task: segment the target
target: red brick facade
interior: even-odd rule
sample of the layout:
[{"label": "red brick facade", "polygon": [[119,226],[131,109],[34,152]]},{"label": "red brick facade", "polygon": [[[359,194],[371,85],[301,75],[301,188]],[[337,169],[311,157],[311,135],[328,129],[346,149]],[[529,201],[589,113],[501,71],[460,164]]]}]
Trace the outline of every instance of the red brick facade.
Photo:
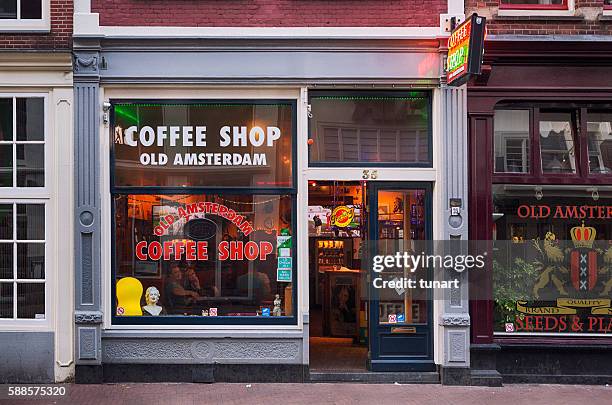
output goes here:
[{"label": "red brick facade", "polygon": [[211,27],[215,26],[230,27],[240,26],[245,27],[342,27],[350,26],[361,27],[367,26],[390,27],[439,27],[439,14],[447,12],[447,0],[268,0],[174,0],[170,1],[156,0],[92,0],[92,12],[99,13],[101,26],[192,26]]},{"label": "red brick facade", "polygon": [[553,34],[560,35],[612,35],[612,21],[598,18],[602,13],[604,5],[604,0],[575,0],[575,16],[549,17],[522,17],[498,16],[499,0],[466,0],[466,15],[476,12],[487,17],[488,34],[497,35],[549,35]]},{"label": "red brick facade", "polygon": [[34,33],[0,33],[0,49],[20,49],[43,50],[62,50],[66,51],[71,49],[73,26],[73,0],[50,0],[50,18],[51,28],[50,32]]}]

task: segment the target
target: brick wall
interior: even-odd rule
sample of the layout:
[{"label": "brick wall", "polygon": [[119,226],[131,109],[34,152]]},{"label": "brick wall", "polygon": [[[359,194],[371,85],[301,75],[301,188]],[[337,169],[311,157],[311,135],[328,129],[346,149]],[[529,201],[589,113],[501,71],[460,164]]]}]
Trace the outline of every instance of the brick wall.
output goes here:
[{"label": "brick wall", "polygon": [[71,49],[71,40],[73,29],[73,0],[50,0],[50,16],[51,28],[50,32],[21,34],[19,33],[0,33],[0,49],[28,49],[51,50],[67,50]]},{"label": "brick wall", "polygon": [[466,14],[468,15],[474,12],[487,17],[488,33],[495,35],[549,35],[553,34],[560,35],[612,35],[612,20],[599,20],[604,4],[604,0],[575,0],[575,15],[568,17],[517,17],[497,16],[499,0],[466,0]]},{"label": "brick wall", "polygon": [[264,0],[103,0],[92,0],[92,11],[100,14],[100,26],[200,26],[204,27],[219,26],[229,27],[233,26],[256,27],[327,26],[331,27],[352,26],[361,26],[434,27],[439,26],[439,13],[446,13],[448,0]]}]

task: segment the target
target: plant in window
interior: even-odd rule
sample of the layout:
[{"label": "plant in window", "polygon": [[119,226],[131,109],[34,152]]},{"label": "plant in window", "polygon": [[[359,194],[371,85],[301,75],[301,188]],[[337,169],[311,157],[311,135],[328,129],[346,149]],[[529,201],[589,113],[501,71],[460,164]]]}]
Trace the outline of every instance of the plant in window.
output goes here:
[{"label": "plant in window", "polygon": [[513,323],[517,317],[524,316],[517,309],[516,301],[521,301],[528,300],[531,296],[531,286],[537,279],[539,272],[537,268],[533,263],[529,263],[520,258],[516,258],[515,260],[507,264],[502,260],[493,260],[493,273],[494,289],[493,293],[496,317],[496,321],[503,330],[505,323]]}]

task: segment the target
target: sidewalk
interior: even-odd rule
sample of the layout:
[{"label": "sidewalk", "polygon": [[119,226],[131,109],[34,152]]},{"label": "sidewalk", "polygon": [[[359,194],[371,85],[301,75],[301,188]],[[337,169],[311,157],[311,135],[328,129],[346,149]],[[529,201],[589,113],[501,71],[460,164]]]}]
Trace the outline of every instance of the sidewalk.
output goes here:
[{"label": "sidewalk", "polygon": [[34,401],[21,399],[6,400],[6,386],[3,386],[2,404],[85,404],[89,405],[104,404],[122,405],[183,404],[230,404],[249,405],[260,404],[271,405],[304,404],[312,405],[327,404],[413,404],[424,405],[465,404],[476,405],[483,404],[518,405],[522,404],[537,405],[548,405],[611,404],[612,386],[534,385],[509,385],[499,388],[475,387],[452,387],[437,385],[315,384],[218,384],[117,384],[95,385],[66,385],[66,397],[45,398]]}]

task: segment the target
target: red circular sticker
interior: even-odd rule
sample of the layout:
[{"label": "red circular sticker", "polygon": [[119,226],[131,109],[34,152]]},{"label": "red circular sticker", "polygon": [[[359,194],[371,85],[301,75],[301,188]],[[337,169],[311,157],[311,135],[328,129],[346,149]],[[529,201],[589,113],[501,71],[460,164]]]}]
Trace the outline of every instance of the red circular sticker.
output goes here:
[{"label": "red circular sticker", "polygon": [[118,307],[117,310],[117,315],[123,315],[125,311],[123,307]]}]

